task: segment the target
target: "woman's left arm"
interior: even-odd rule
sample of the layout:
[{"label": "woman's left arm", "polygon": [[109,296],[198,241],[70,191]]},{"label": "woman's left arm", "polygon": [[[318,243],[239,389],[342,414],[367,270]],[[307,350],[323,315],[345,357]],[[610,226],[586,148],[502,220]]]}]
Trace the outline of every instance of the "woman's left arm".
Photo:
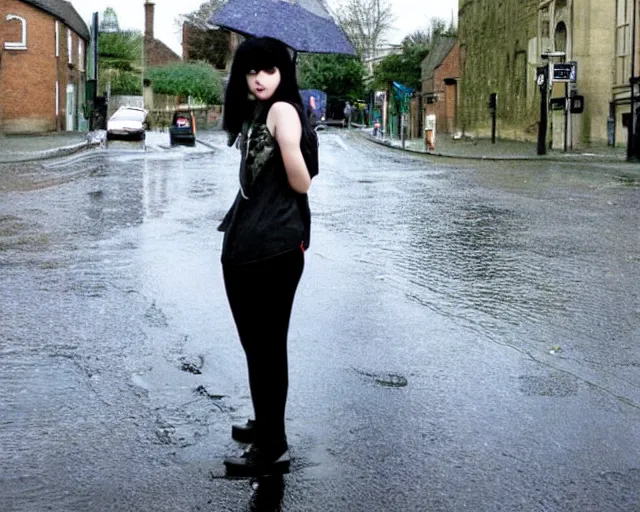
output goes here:
[{"label": "woman's left arm", "polygon": [[275,102],[270,110],[267,119],[267,125],[279,145],[289,184],[293,190],[302,194],[307,193],[310,187],[311,179],[300,148],[302,133],[301,122],[297,111],[291,104],[284,102]]}]

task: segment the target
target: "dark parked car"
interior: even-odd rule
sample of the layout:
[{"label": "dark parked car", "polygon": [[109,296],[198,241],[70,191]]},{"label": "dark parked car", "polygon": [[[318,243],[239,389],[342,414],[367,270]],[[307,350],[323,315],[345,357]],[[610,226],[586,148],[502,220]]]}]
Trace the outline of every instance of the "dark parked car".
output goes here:
[{"label": "dark parked car", "polygon": [[196,140],[196,125],[194,113],[190,111],[176,111],[173,116],[172,122],[170,128],[170,142],[172,146],[177,145],[182,145],[195,146]]}]

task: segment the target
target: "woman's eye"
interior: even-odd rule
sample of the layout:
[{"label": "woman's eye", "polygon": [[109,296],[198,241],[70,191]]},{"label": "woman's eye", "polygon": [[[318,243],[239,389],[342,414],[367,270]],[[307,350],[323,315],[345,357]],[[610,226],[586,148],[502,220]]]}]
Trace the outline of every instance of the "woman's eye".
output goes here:
[{"label": "woman's eye", "polygon": [[254,75],[258,73],[254,70],[249,70],[247,74],[250,75]]},{"label": "woman's eye", "polygon": [[277,70],[274,66],[273,68],[266,70],[266,72],[267,74],[272,75],[276,73]]}]

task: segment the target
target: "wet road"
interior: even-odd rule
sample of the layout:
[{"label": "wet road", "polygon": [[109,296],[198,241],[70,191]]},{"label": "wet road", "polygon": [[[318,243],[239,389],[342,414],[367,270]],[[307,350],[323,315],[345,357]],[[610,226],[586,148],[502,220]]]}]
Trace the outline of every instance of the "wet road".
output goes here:
[{"label": "wet road", "polygon": [[290,340],[290,398],[287,416],[294,468],[282,481],[225,480],[222,459],[239,448],[230,439],[230,423],[244,420],[251,411],[243,358],[225,298],[219,262],[221,236],[215,228],[236,194],[238,155],[219,134],[206,136],[214,148],[169,149],[153,134],[146,153],[119,147],[32,166],[0,166],[0,448],[0,511],[227,511],[250,510],[319,511],[639,511],[640,503],[640,172],[631,167],[447,161],[408,156],[335,131],[321,137],[321,174],[312,186],[313,233],[292,322]]}]

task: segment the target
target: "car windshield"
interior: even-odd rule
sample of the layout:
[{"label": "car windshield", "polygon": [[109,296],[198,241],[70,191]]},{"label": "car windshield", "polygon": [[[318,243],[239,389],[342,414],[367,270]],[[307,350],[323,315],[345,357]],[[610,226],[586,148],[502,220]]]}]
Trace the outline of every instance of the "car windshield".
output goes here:
[{"label": "car windshield", "polygon": [[115,113],[112,117],[112,119],[123,120],[139,121],[143,121],[144,117],[144,113],[140,111],[132,110],[123,110]]}]

